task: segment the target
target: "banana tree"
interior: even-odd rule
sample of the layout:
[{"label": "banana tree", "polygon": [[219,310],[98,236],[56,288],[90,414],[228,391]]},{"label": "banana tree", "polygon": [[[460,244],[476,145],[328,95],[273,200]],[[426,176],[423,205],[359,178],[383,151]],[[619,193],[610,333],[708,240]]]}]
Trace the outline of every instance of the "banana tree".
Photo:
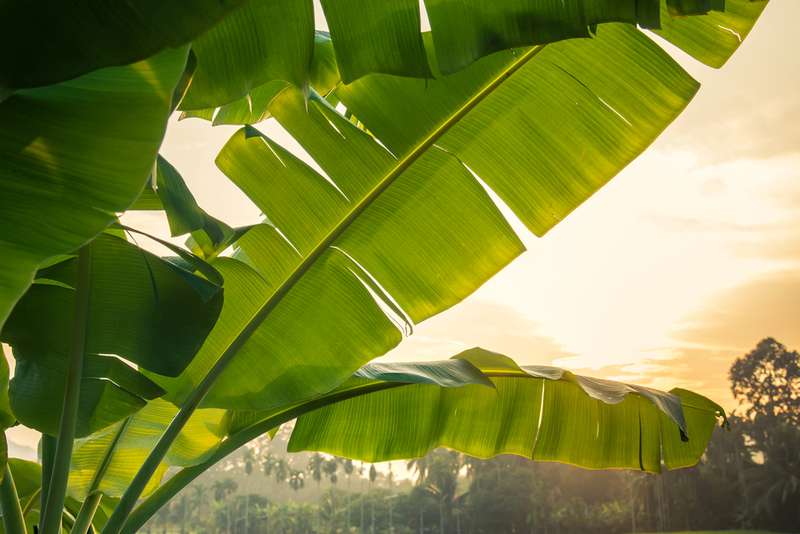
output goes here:
[{"label": "banana tree", "polygon": [[[65,493],[83,503],[68,528],[84,534],[91,522],[105,534],[133,533],[184,485],[239,445],[300,416],[291,450],[319,450],[369,461],[418,457],[440,444],[480,457],[509,452],[596,468],[623,467],[660,471],[662,450],[668,469],[695,464],[721,409],[707,399],[683,390],[670,394],[575,376],[558,369],[524,367],[480,349],[436,365],[362,366],[396,346],[414,325],[458,303],[525,250],[486,190],[496,193],[540,237],[641,153],[686,106],[700,85],[636,26],[650,28],[703,62],[718,67],[739,47],[766,3],[719,1],[539,0],[522,9],[511,2],[427,2],[432,31],[422,35],[416,2],[389,2],[366,9],[357,2],[323,1],[331,33],[315,33],[310,2],[262,0],[208,4],[200,0],[175,6],[92,4],[92,17],[70,3],[3,6],[0,30],[0,217],[5,228],[0,309],[4,337],[18,353],[51,374],[17,374],[12,381],[9,416],[55,437],[43,439],[42,534],[54,534],[63,522]],[[177,107],[187,116],[243,125],[220,152],[216,164],[268,217],[262,225],[232,230],[198,208],[176,170],[156,154],[169,115]],[[192,232],[185,251],[166,265],[198,294],[190,298],[164,290],[150,266],[118,273],[139,280],[129,297],[93,298],[94,249],[112,241],[104,232],[128,207],[166,209],[173,234]],[[131,309],[165,324],[197,316],[173,328],[192,340],[180,344],[186,355],[142,358],[156,341],[143,326],[127,337],[107,325],[102,306],[127,320]],[[281,124],[325,171],[324,177],[252,126],[271,117]],[[26,531],[11,474],[7,469],[1,494],[7,530]],[[41,389],[49,411],[25,414],[20,394]],[[62,294],[52,331],[36,319],[57,298],[38,293]],[[102,362],[102,354],[114,354],[139,365],[138,372]],[[66,388],[49,387],[43,378],[67,369]],[[84,385],[130,399],[110,413],[108,398]],[[105,496],[121,498],[106,518],[95,512]],[[183,469],[162,486],[161,479],[170,465]],[[225,279],[224,301],[211,292]],[[219,255],[234,243],[234,254]],[[140,280],[149,271],[150,287]]]}]

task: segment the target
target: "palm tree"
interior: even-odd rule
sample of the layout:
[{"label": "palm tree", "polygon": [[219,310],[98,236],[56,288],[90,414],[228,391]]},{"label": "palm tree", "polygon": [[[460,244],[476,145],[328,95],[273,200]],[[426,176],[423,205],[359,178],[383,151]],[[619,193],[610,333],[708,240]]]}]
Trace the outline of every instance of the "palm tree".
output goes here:
[{"label": "palm tree", "polygon": [[198,529],[202,523],[201,511],[203,505],[207,504],[208,501],[207,492],[211,489],[201,482],[192,486],[195,491],[192,502],[192,507],[197,510],[196,524]]},{"label": "palm tree", "polygon": [[289,474],[288,480],[290,488],[295,491],[298,491],[304,487],[305,480],[303,471],[292,469]]},{"label": "palm tree", "polygon": [[[217,481],[213,484],[212,488],[214,492],[214,499],[216,502],[220,502],[226,498],[228,494],[235,492],[238,488],[238,485],[232,477],[225,477],[225,478]],[[228,504],[228,514],[227,518],[228,526],[228,532],[231,533],[231,521],[232,509],[230,501]]]},{"label": "palm tree", "polygon": [[179,499],[173,503],[172,510],[172,514],[169,519],[174,523],[180,523],[180,534],[185,534],[185,523],[189,505],[189,501],[186,494],[182,493]]},{"label": "palm tree", "polygon": [[421,458],[412,459],[407,462],[406,466],[408,470],[415,470],[417,477],[417,484],[421,485],[426,477],[428,468],[428,464],[429,454]]},{"label": "palm tree", "polygon": [[[271,477],[275,467],[276,456],[272,452],[267,452],[264,457],[262,461],[262,470],[269,484],[270,477]],[[269,534],[271,523],[272,506],[268,506],[266,509],[267,525],[267,534]]]},{"label": "palm tree", "polygon": [[250,477],[253,472],[253,465],[255,462],[255,454],[253,449],[247,448],[243,454],[244,470],[246,476],[245,503],[245,517],[244,534],[248,534],[248,520],[249,498],[249,489]]},{"label": "palm tree", "polygon": [[[292,469],[289,474],[288,480],[290,488],[296,492],[304,487],[305,481],[303,471]],[[295,518],[295,523],[297,523],[297,518]]]},{"label": "palm tree", "polygon": [[162,527],[162,534],[166,534],[170,516],[170,504],[169,502],[157,512],[157,517]]},{"label": "palm tree", "polygon": [[319,526],[320,519],[319,515],[320,507],[320,488],[325,462],[324,457],[318,453],[314,453],[311,458],[308,465],[307,470],[312,474],[312,478],[317,482],[318,489],[317,493],[318,497],[316,524],[316,534],[319,534]]},{"label": "palm tree", "polygon": [[264,456],[262,463],[262,470],[264,474],[268,481],[272,475],[274,469],[274,465],[276,460],[276,456],[271,452],[267,452]]},{"label": "palm tree", "polygon": [[283,501],[283,484],[287,479],[290,471],[288,462],[285,459],[281,458],[276,460],[274,466],[274,471],[275,479],[279,486],[280,494],[279,503],[280,524],[283,525],[282,509],[280,505]]},{"label": "palm tree", "polygon": [[[334,488],[339,480],[336,474],[338,468],[339,462],[338,458],[335,457],[328,460],[323,467],[325,473],[329,478]],[[331,491],[331,513],[329,517],[331,521],[335,515],[336,511],[335,492]]]},{"label": "palm tree", "polygon": [[377,477],[377,472],[373,464],[372,464],[369,471],[370,489],[369,489],[371,505],[371,518],[372,526],[371,530],[372,534],[376,533],[375,532],[374,509],[374,502],[372,492],[373,486],[375,481]]},{"label": "palm tree", "polygon": [[344,471],[347,475],[348,486],[347,491],[347,532],[350,533],[350,496],[351,490],[350,486],[351,480],[351,474],[353,473],[354,467],[353,461],[350,459],[344,459],[342,463]]},{"label": "palm tree", "polygon": [[360,533],[363,534],[364,532],[364,494],[363,490],[364,472],[364,462],[361,460],[359,473],[360,485],[360,510],[361,514],[360,529]]},{"label": "palm tree", "polygon": [[393,513],[392,492],[392,488],[393,474],[391,462],[389,462],[389,511],[390,509],[389,518],[389,530],[390,534],[393,532],[393,526],[392,528],[393,518]]}]

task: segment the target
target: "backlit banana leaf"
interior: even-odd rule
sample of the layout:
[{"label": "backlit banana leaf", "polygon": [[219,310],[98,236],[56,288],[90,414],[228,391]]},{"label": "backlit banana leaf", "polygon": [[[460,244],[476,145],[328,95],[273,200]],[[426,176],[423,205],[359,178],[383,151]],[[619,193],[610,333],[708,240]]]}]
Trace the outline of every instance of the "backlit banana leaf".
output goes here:
[{"label": "backlit banana leaf", "polygon": [[[187,118],[200,118],[211,121],[213,125],[230,124],[240,125],[249,124],[256,124],[265,120],[270,117],[268,107],[273,98],[286,87],[287,83],[283,81],[272,81],[251,91],[243,98],[237,101],[219,108],[194,111],[183,111],[180,116],[180,120]],[[332,91],[336,85],[341,82],[330,37],[326,32],[316,31],[314,39],[314,52],[309,74],[310,78],[310,85],[319,93],[325,95]]]},{"label": "backlit banana leaf", "polygon": [[[156,399],[131,417],[97,434],[75,441],[70,471],[68,494],[81,502],[89,493],[97,491],[114,498],[122,495],[149,453],[177,412],[173,404]],[[215,409],[201,409],[194,413],[175,441],[145,490],[145,495],[155,490],[170,466],[190,466],[203,462],[215,451],[226,432],[230,417],[227,411]]]},{"label": "backlit banana leaf", "polygon": [[290,86],[273,99],[270,112],[327,173],[327,179],[252,128],[243,128],[230,139],[217,158],[217,166],[254,201],[277,229],[261,225],[237,242],[259,273],[228,260],[214,262],[225,278],[227,297],[220,319],[198,356],[177,381],[154,377],[180,406],[225,349],[248,339],[204,401],[206,406],[239,409],[266,409],[318,395],[336,386],[360,366],[395,346],[401,335],[374,302],[363,281],[374,281],[371,291],[396,323],[417,323],[461,301],[523,251],[523,245],[465,164],[494,189],[533,231],[541,236],[646,148],[688,103],[699,85],[664,52],[631,25],[603,25],[595,39],[570,41],[551,47],[496,54],[459,73],[427,82],[377,74],[338,89],[337,94],[381,142],[382,146],[316,96],[307,105],[300,91]]},{"label": "backlit banana leaf", "polygon": [[[3,229],[0,245],[3,257],[0,267],[0,328],[16,302],[28,288],[39,265],[51,257],[73,251],[101,232],[138,197],[147,181],[165,130],[174,88],[184,69],[188,48],[163,52],[145,61],[128,66],[103,69],[70,81],[38,89],[18,90],[0,104],[0,225]],[[23,11],[44,9],[41,5],[15,2],[1,7],[4,12],[14,6]],[[9,20],[0,14],[4,29]],[[31,29],[23,24],[21,28],[27,33]],[[9,35],[0,30],[4,40]],[[4,54],[9,49],[1,46]]]},{"label": "backlit banana leaf", "polygon": [[272,437],[280,425],[298,417],[289,445],[289,451],[316,450],[370,462],[421,457],[438,446],[447,446],[473,456],[486,458],[510,452],[539,460],[559,461],[590,468],[624,467],[660,473],[662,451],[668,470],[696,464],[704,450],[718,417],[725,417],[723,409],[699,394],[677,389],[669,393],[648,388],[576,375],[563,369],[544,366],[521,366],[504,356],[475,347],[446,361],[367,364],[334,390],[310,400],[264,411],[234,411],[228,430],[229,436],[205,462],[182,469],[139,505],[126,524],[121,534],[135,534],[158,509],[205,471],[255,438],[268,432]]},{"label": "backlit banana leaf", "polygon": [[[156,373],[176,376],[186,367],[212,328],[222,308],[222,293],[218,287],[118,238],[104,234],[94,240],[92,247],[91,279],[87,319],[86,356],[76,432],[77,437],[86,436],[125,418],[144,406],[147,400],[161,396],[165,392],[144,376],[118,359],[100,354],[114,354]],[[16,416],[26,426],[54,436],[58,434],[72,332],[75,294],[75,257],[40,270],[37,279],[57,282],[62,285],[34,284],[16,306],[0,335],[3,341],[11,345],[17,363],[10,389],[11,408]],[[212,295],[206,303],[204,297],[186,278],[194,278]]]},{"label": "backlit banana leaf", "polygon": [[243,97],[252,90],[271,81],[281,80],[307,91],[314,41],[313,6],[311,0],[250,0],[240,9],[193,43],[192,48],[197,57],[197,70],[190,86],[179,108],[185,110],[206,109],[230,104]]},{"label": "backlit banana leaf", "polygon": [[726,0],[724,12],[713,11],[702,17],[671,18],[665,14],[666,6],[662,6],[661,18],[662,28],[654,32],[706,65],[718,68],[725,64],[742,43],[767,5],[768,1]]},{"label": "backlit banana leaf", "polygon": [[[679,396],[647,388],[574,375],[561,369],[538,366],[519,367],[509,358],[480,349],[472,349],[454,357],[468,360],[493,381],[496,390],[483,387],[445,388],[427,384],[388,389],[337,403],[301,416],[296,425],[289,444],[289,451],[316,450],[370,462],[421,457],[441,445],[478,457],[487,458],[506,453],[514,453],[538,460],[557,461],[592,469],[629,468],[661,473],[661,452],[669,469],[695,465],[705,449],[721,408],[696,394],[684,404]],[[365,385],[362,379],[352,378],[334,391]],[[376,379],[398,379],[387,374]],[[690,401],[702,398],[705,404]]]},{"label": "backlit banana leaf", "polygon": [[246,0],[194,0],[177,3],[141,1],[111,2],[99,0],[37,1],[33,2],[4,2],[0,7],[0,89],[16,89],[42,86],[62,82],[104,67],[124,65],[143,60],[168,47],[179,48],[193,40],[246,2]]}]

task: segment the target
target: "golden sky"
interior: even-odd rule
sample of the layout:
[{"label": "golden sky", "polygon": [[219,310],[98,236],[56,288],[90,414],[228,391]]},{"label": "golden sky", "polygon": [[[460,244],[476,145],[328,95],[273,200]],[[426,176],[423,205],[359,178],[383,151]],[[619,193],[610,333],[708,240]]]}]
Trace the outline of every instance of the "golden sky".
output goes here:
[{"label": "golden sky", "polygon": [[[540,240],[512,220],[529,251],[460,305],[417,326],[414,334],[384,358],[391,360],[445,359],[474,345],[504,353],[520,363],[554,364],[585,374],[667,389],[679,385],[709,396],[730,410],[735,406],[727,385],[727,371],[734,359],[755,347],[759,340],[769,336],[800,351],[800,57],[800,38],[794,22],[800,18],[800,1],[774,0],[738,52],[721,71],[708,68],[669,47],[670,52],[703,86],[692,104],[647,152]],[[260,212],[214,168],[213,158],[236,127],[211,127],[206,122],[195,119],[170,123],[161,153],[183,174],[199,203],[208,212],[234,226],[256,223]],[[156,214],[139,212],[125,217],[127,224],[164,236],[169,235],[165,219]],[[270,121],[258,128],[298,154],[301,150]],[[9,439],[28,445],[34,438],[12,430]]]}]

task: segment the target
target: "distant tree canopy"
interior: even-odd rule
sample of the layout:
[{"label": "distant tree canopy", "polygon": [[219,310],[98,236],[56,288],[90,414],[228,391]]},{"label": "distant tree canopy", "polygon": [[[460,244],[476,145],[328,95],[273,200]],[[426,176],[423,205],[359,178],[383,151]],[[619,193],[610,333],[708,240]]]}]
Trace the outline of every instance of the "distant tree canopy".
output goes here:
[{"label": "distant tree canopy", "polygon": [[776,417],[782,422],[796,425],[800,424],[800,354],[796,351],[790,351],[782,344],[771,338],[767,338],[758,343],[755,349],[743,357],[736,360],[729,371],[729,377],[733,394],[746,409],[745,413],[751,419],[760,414]]}]

